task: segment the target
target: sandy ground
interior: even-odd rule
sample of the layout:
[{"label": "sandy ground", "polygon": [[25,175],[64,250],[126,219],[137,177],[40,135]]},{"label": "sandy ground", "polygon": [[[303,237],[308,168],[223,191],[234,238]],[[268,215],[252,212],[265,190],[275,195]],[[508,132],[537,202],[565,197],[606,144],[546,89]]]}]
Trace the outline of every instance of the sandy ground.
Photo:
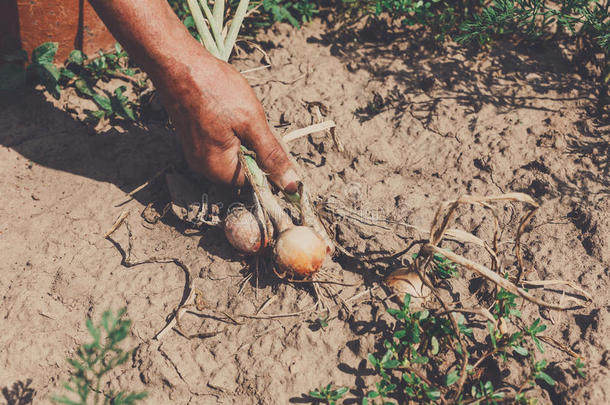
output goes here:
[{"label": "sandy ground", "polygon": [[[275,297],[261,313],[269,315],[302,311],[315,303],[309,288],[279,281],[270,274],[241,283],[248,270],[217,229],[190,230],[169,214],[153,225],[140,218],[141,211],[159,211],[170,200],[162,181],[156,180],[127,204],[117,207],[129,192],[165,167],[185,165],[173,133],[158,122],[97,133],[74,118],[83,107],[68,91],[59,102],[51,102],[37,91],[23,91],[0,100],[0,389],[30,379],[34,403],[45,403],[69,375],[66,360],[88,337],[84,317],[98,318],[105,309],[126,306],[135,325],[128,344],[139,349],[126,367],[112,377],[112,387],[148,391],[150,404],[279,404],[308,402],[302,394],[328,383],[355,388],[350,397],[357,397],[367,372],[365,360],[379,332],[378,305],[360,302],[330,318],[328,327],[316,328],[316,315],[247,321],[238,326],[190,315],[184,325],[192,333],[221,332],[213,337],[188,339],[172,330],[160,342],[153,339],[182,298],[186,273],[176,265],[153,263],[127,268],[117,247],[127,248],[125,227],[115,233],[116,246],[102,236],[125,209],[133,235],[133,254],[138,260],[153,257],[180,258],[188,267],[195,286],[202,290],[208,307],[233,313],[254,314],[270,297]],[[549,346],[550,372],[559,384],[536,393],[542,403],[604,404],[609,402],[610,288],[610,126],[590,117],[593,83],[556,49],[523,51],[502,43],[487,54],[476,54],[451,44],[441,50],[417,39],[417,34],[391,38],[362,37],[360,42],[331,39],[318,21],[297,32],[282,24],[259,38],[274,67],[247,74],[279,134],[316,122],[315,103],[323,103],[322,114],[338,123],[336,135],[342,149],[325,133],[297,140],[289,146],[317,194],[319,206],[330,199],[370,217],[392,219],[427,228],[440,201],[464,194],[495,194],[514,190],[530,193],[543,205],[523,243],[533,279],[564,279],[578,282],[595,297],[592,306],[568,313],[532,310],[525,315],[546,319],[548,333],[586,359],[588,379],[577,379],[571,371],[572,360],[564,353]],[[341,255],[325,269],[347,283],[367,282],[359,287],[335,287],[345,300],[376,284],[391,264],[383,258],[405,248],[422,236],[400,228],[389,230],[325,215],[331,230],[348,252],[379,260],[352,261]],[[476,234],[485,214],[465,209],[456,224]],[[260,66],[261,54],[255,51],[234,61],[239,68]],[[386,296],[380,288],[373,295]]]}]

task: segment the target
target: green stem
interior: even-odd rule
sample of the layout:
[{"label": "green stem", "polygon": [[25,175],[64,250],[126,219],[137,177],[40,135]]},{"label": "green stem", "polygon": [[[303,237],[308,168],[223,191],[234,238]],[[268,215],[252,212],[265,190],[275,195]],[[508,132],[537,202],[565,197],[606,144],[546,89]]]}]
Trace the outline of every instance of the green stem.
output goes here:
[{"label": "green stem", "polygon": [[224,45],[222,35],[222,21],[219,26],[214,18],[212,12],[207,4],[207,0],[199,0],[199,3],[205,14],[205,16],[211,28],[214,39],[219,52],[221,56],[225,54]]},{"label": "green stem", "polygon": [[225,5],[225,1],[223,0],[215,0],[215,1],[212,13],[214,22],[217,26],[220,32],[221,30],[222,32],[224,13]]},{"label": "green stem", "polygon": [[241,0],[238,6],[234,17],[229,29],[225,43],[224,42],[225,53],[223,56],[223,60],[228,60],[232,51],[234,45],[238,34],[248,9],[249,0]]},{"label": "green stem", "polygon": [[200,8],[197,3],[197,0],[186,0],[192,15],[198,32],[202,40],[204,45],[209,52],[216,57],[222,59],[218,49],[210,32],[208,28]]}]

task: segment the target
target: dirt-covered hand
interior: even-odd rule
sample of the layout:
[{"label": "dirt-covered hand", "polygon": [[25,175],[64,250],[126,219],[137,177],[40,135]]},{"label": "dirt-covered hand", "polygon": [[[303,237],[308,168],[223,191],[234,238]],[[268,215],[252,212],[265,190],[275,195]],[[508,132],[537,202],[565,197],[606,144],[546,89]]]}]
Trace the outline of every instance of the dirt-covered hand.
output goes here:
[{"label": "dirt-covered hand", "polygon": [[263,168],[279,186],[290,192],[296,191],[296,176],[286,155],[271,131],[260,103],[250,86],[240,73],[228,64],[213,57],[197,43],[194,48],[179,56],[180,63],[175,65],[169,73],[155,81],[164,105],[167,109],[180,137],[187,161],[193,170],[213,180],[233,184],[244,184],[244,175],[239,163],[238,152],[242,142],[255,151]]},{"label": "dirt-covered hand", "polygon": [[194,171],[213,180],[236,185],[244,184],[245,176],[239,164],[238,151],[242,142],[256,153],[262,167],[276,184],[288,192],[295,192],[297,177],[288,158],[269,127],[262,106],[250,86],[240,73],[228,64],[215,58],[191,36],[173,12],[166,0],[89,0],[92,5],[113,34],[126,49],[131,57],[148,73],[156,86],[178,132],[188,163]]}]

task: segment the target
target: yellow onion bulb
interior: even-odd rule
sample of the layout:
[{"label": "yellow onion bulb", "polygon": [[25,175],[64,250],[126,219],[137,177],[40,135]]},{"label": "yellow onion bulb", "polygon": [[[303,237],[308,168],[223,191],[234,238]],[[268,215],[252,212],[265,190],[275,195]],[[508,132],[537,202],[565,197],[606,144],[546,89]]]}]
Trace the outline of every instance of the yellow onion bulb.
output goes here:
[{"label": "yellow onion bulb", "polygon": [[307,277],[317,272],[321,267],[328,253],[328,247],[312,228],[305,226],[296,226],[288,229],[281,233],[277,239],[274,250],[275,261],[281,270],[298,277]]},{"label": "yellow onion bulb", "polygon": [[241,253],[249,255],[258,253],[266,246],[268,241],[265,236],[261,225],[254,214],[242,207],[231,210],[227,216],[224,225],[225,235],[230,244]]}]

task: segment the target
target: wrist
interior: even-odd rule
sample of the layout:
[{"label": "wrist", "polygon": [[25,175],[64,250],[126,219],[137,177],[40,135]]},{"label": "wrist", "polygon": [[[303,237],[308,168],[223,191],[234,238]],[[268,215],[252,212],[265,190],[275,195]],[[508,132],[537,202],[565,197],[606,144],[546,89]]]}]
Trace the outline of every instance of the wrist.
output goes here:
[{"label": "wrist", "polygon": [[150,75],[153,80],[161,80],[167,75],[171,73],[177,64],[187,65],[194,57],[201,63],[205,63],[206,58],[213,58],[191,35],[175,14],[166,0],[88,0],[114,36],[127,51],[132,59],[137,63]]}]

